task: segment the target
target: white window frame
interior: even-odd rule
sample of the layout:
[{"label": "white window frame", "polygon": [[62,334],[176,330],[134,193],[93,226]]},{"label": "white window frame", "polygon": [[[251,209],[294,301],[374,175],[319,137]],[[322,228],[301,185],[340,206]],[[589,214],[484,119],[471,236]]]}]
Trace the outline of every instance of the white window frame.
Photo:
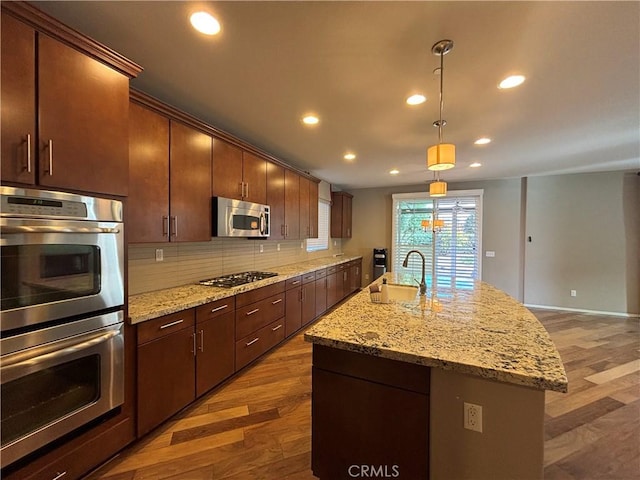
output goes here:
[{"label": "white window frame", "polygon": [[[482,219],[483,209],[483,189],[476,189],[472,190],[458,190],[448,191],[445,198],[466,197],[474,196],[478,198],[478,247],[477,251],[478,269],[478,279],[482,279],[482,236],[482,227],[483,223]],[[427,192],[417,192],[413,193],[402,193],[392,194],[392,225],[391,248],[390,268],[393,268],[396,251],[395,239],[397,238],[397,216],[396,214],[398,201],[410,199],[431,199],[431,195]],[[434,197],[435,201],[439,198]]]},{"label": "white window frame", "polygon": [[[311,238],[306,240],[306,252],[315,252],[329,249],[329,229],[331,210],[330,212],[331,203],[323,199],[318,199],[318,238]],[[326,215],[321,211],[326,208]]]}]

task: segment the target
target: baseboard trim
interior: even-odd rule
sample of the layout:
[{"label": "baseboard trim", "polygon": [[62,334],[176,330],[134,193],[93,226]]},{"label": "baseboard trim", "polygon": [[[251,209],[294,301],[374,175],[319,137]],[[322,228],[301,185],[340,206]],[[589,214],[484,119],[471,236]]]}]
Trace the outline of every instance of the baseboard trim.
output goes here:
[{"label": "baseboard trim", "polygon": [[630,318],[640,318],[640,314],[634,314],[618,312],[603,311],[571,308],[545,305],[527,304],[525,303],[524,305],[529,308],[537,308],[541,309],[554,310],[576,312],[590,314],[596,314],[603,315],[616,316]]}]

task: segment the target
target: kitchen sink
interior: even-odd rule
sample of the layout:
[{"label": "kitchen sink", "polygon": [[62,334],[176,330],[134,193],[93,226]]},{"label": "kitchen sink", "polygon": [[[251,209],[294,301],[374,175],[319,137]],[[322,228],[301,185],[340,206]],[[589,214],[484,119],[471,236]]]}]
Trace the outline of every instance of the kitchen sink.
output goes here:
[{"label": "kitchen sink", "polygon": [[387,287],[390,300],[403,301],[415,300],[418,295],[419,289],[417,286],[403,285],[388,285]]}]

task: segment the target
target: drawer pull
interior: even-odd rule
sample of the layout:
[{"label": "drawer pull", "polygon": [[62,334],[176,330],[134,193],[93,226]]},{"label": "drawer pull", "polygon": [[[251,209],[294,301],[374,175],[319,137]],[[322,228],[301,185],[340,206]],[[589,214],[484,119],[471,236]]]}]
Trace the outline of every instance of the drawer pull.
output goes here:
[{"label": "drawer pull", "polygon": [[272,331],[274,331],[274,332],[280,329],[281,327],[282,329],[282,324],[279,324],[279,325],[273,328],[272,327]]},{"label": "drawer pull", "polygon": [[160,326],[160,330],[167,328],[183,323],[184,321],[185,320],[182,319]]},{"label": "drawer pull", "polygon": [[283,301],[281,297],[280,299],[278,299],[272,302],[272,305],[275,305]]},{"label": "drawer pull", "polygon": [[246,347],[248,347],[255,343],[259,340],[259,337],[257,337],[251,341],[247,343],[246,342]]},{"label": "drawer pull", "polygon": [[57,472],[56,471],[56,476],[51,480],[58,480],[65,476],[67,472],[65,471],[61,473]]},{"label": "drawer pull", "polygon": [[291,285],[295,285],[300,283],[300,280],[295,280],[297,281],[293,281],[291,284]]},{"label": "drawer pull", "polygon": [[222,310],[226,308],[230,305],[226,304],[225,305],[212,309],[210,313],[214,313],[218,311]]},{"label": "drawer pull", "polygon": [[259,308],[257,308],[255,309],[245,313],[246,316],[249,316],[253,314],[258,312],[259,310]]}]

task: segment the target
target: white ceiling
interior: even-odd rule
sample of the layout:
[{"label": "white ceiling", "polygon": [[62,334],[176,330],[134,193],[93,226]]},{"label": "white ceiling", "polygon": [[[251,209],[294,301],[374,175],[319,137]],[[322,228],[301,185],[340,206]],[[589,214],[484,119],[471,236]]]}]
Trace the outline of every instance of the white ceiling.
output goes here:
[{"label": "white ceiling", "polygon": [[[34,2],[35,5],[72,27],[106,44],[145,68],[131,85],[237,136],[287,162],[345,189],[423,183],[433,176],[425,169],[425,148],[437,142],[438,94],[439,78],[433,72],[440,60],[430,52],[432,44],[447,37],[456,43],[452,52],[444,57],[444,140],[457,145],[457,167],[443,173],[443,179],[456,181],[564,173],[640,169],[640,2],[481,2],[265,2],[145,2]],[[196,9],[205,9],[216,15],[222,25],[222,33],[213,39],[193,31],[187,18]],[[498,90],[497,83],[511,72],[527,75],[527,82],[514,90]],[[421,106],[409,107],[403,102],[409,93],[425,92],[429,100]],[[319,115],[322,123],[311,129],[300,124],[300,117],[311,110]],[[487,135],[495,140],[487,146],[474,146],[474,139]],[[356,151],[357,159],[349,164],[342,157],[346,150]],[[392,167],[401,170],[397,177],[387,174]],[[467,167],[475,160],[483,164],[479,169]]]}]

